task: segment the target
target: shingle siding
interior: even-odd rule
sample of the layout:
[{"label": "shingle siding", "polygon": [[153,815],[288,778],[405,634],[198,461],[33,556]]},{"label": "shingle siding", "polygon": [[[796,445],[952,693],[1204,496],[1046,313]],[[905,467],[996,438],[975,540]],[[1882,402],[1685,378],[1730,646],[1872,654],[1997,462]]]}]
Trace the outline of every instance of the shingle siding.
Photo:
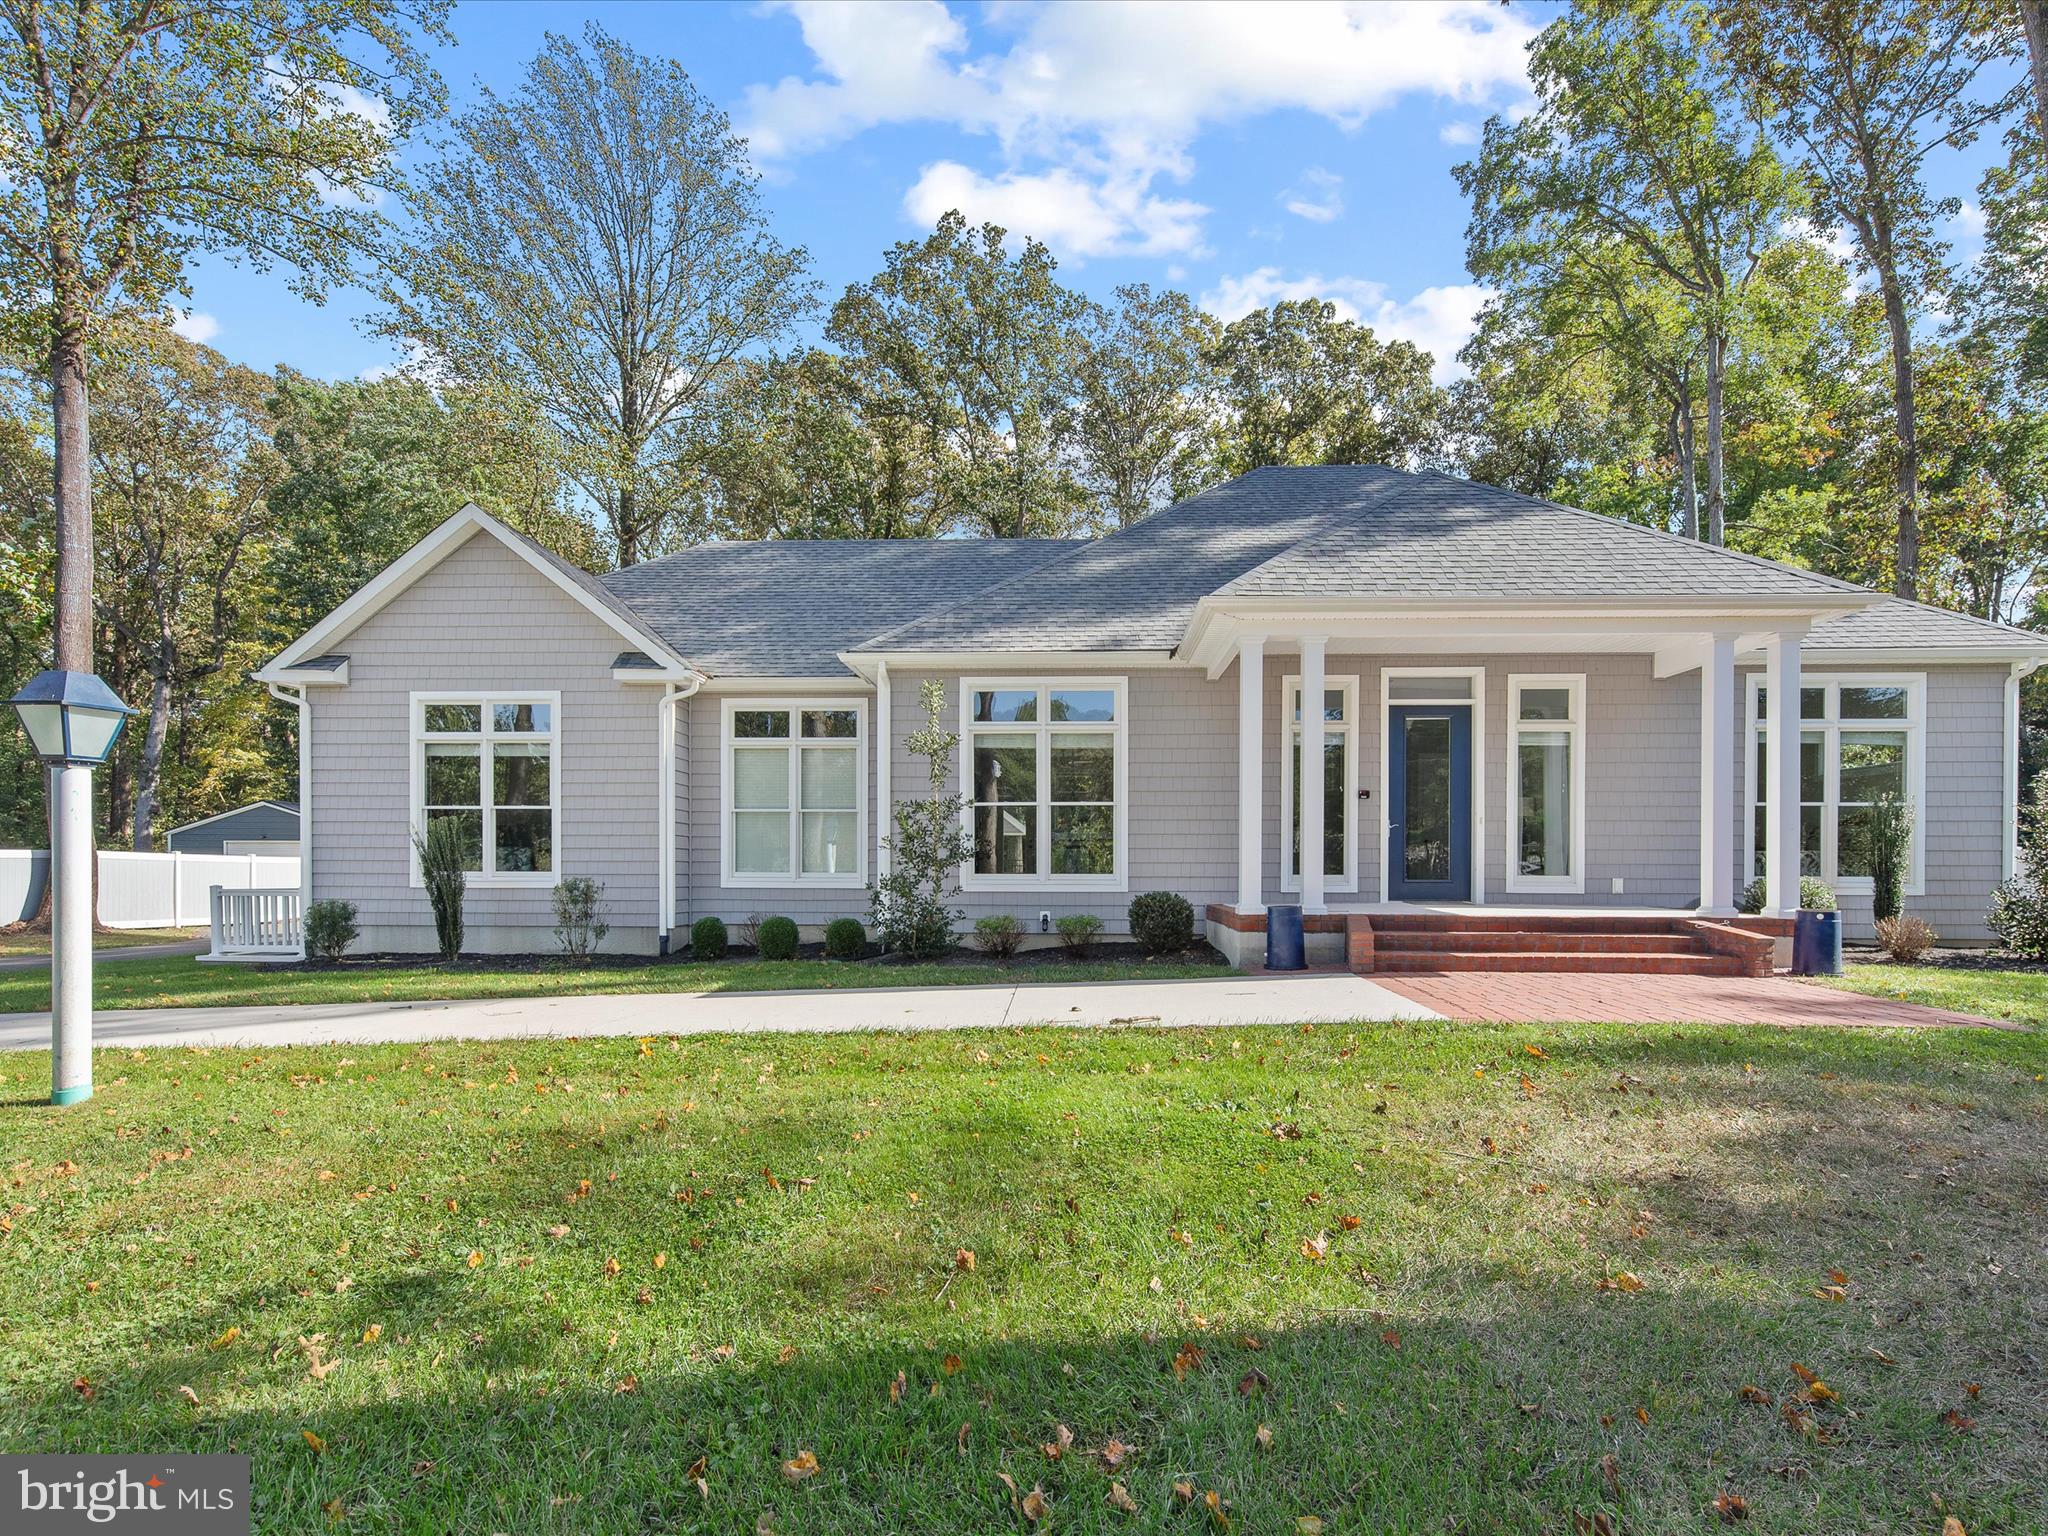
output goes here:
[{"label": "shingle siding", "polygon": [[[613,929],[608,950],[650,951],[657,919],[657,689],[621,685],[609,677],[620,636],[493,539],[479,535],[460,547],[347,637],[351,680],[346,687],[312,688],[312,874],[314,899],[341,898],[357,903],[363,951],[430,951],[435,943],[425,894],[410,883],[411,693],[418,691],[560,690],[557,759],[561,818],[557,870],[604,881]],[[470,949],[527,952],[552,948],[551,894],[548,889],[476,886],[464,906]]]},{"label": "shingle siding", "polygon": [[165,846],[170,851],[192,854],[221,854],[226,841],[264,841],[295,842],[300,834],[298,813],[295,808],[264,802],[259,802],[230,811],[198,824],[177,828],[166,834]]}]

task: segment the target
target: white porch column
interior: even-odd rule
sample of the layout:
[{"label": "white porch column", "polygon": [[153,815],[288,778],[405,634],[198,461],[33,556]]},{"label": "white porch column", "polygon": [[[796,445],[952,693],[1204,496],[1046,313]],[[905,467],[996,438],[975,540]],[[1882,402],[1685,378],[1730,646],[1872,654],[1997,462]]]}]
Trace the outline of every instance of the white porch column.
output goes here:
[{"label": "white porch column", "polygon": [[1701,681],[1700,867],[1701,915],[1729,916],[1735,913],[1735,874],[1737,858],[1735,787],[1736,752],[1735,709],[1735,634],[1717,633],[1708,636]]},{"label": "white porch column", "polygon": [[[1326,638],[1314,636],[1301,639],[1301,782],[1298,809],[1300,828],[1300,893],[1304,914],[1325,913],[1324,870],[1325,725],[1324,712]],[[1289,727],[1287,702],[1283,700],[1282,740],[1287,741]],[[1283,839],[1291,831],[1283,828]],[[1283,752],[1283,772],[1287,771]]]},{"label": "white porch column", "polygon": [[1768,805],[1766,873],[1766,908],[1776,915],[1791,915],[1799,906],[1800,866],[1800,645],[1804,630],[1775,632],[1766,639],[1766,756],[1765,783]]},{"label": "white porch column", "polygon": [[1240,641],[1238,656],[1239,686],[1238,719],[1238,886],[1236,906],[1239,914],[1263,913],[1263,726],[1264,636],[1248,636]]}]

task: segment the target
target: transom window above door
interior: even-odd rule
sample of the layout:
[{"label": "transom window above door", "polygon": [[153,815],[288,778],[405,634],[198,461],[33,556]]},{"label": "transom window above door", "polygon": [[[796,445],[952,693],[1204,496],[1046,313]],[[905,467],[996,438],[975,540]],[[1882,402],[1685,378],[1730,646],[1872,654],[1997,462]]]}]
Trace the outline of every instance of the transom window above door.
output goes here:
[{"label": "transom window above door", "polygon": [[864,883],[867,812],[864,707],[860,701],[730,700],[724,706],[723,880],[726,885],[858,885]]},{"label": "transom window above door", "polygon": [[[559,800],[556,771],[558,697],[557,693],[487,695],[413,695],[411,827],[420,834],[439,822],[454,825],[464,847],[464,867],[478,884],[552,884],[556,878],[556,855],[559,839]],[[412,882],[420,879],[415,855]]]},{"label": "transom window above door", "polygon": [[[1358,680],[1357,676],[1327,676],[1323,700],[1324,742],[1323,840],[1325,889],[1348,892],[1357,890],[1355,843],[1351,808],[1355,800],[1357,777],[1357,746],[1356,735]],[[1282,885],[1284,890],[1299,891],[1301,870],[1302,700],[1299,676],[1283,678],[1286,757],[1282,781],[1282,825],[1287,828]]]},{"label": "transom window above door", "polygon": [[1123,678],[966,679],[961,682],[960,777],[967,801],[965,814],[975,850],[962,882],[968,889],[1024,886],[1121,888],[1125,877],[1126,809],[1126,696]]}]

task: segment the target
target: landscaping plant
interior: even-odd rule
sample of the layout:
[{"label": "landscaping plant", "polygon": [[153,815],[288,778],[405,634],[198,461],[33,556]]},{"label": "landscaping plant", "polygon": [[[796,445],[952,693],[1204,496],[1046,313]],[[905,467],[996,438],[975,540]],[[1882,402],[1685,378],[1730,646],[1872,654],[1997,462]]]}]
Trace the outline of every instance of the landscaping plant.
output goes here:
[{"label": "landscaping plant", "polygon": [[308,957],[325,964],[338,964],[359,936],[357,921],[358,908],[346,900],[329,899],[312,903],[306,910],[303,921],[304,942]]},{"label": "landscaping plant", "polygon": [[977,946],[985,953],[1006,964],[1014,958],[1021,944],[1023,932],[1018,920],[1011,914],[996,914],[979,918],[974,925]]},{"label": "landscaping plant", "polygon": [[472,850],[457,818],[451,816],[431,819],[424,833],[414,833],[414,845],[423,883],[432,910],[439,950],[444,961],[452,961],[460,955],[465,937],[463,909],[466,892],[467,867]]},{"label": "landscaping plant", "polygon": [[833,919],[825,928],[824,945],[826,957],[837,960],[857,959],[866,948],[867,936],[864,928],[858,920],[850,917]]},{"label": "landscaping plant", "polygon": [[1077,958],[1083,958],[1090,952],[1100,936],[1103,924],[1099,917],[1086,913],[1075,913],[1061,916],[1055,922],[1055,928],[1065,949]]},{"label": "landscaping plant", "polygon": [[751,912],[738,925],[740,941],[745,947],[755,950],[758,955],[760,948],[760,928],[767,915],[759,912]]},{"label": "landscaping plant", "polygon": [[1128,914],[1130,930],[1135,941],[1155,955],[1179,952],[1189,947],[1193,936],[1193,909],[1186,899],[1172,892],[1154,891],[1140,894],[1131,901]]},{"label": "landscaping plant", "polygon": [[603,899],[604,885],[589,877],[566,877],[559,882],[553,891],[554,935],[565,956],[576,963],[586,963],[610,930],[605,918],[608,909]]},{"label": "landscaping plant", "polygon": [[696,960],[717,960],[723,958],[728,949],[729,939],[727,926],[719,917],[708,915],[695,920],[690,930],[692,955]]},{"label": "landscaping plant", "polygon": [[2028,959],[2048,959],[2048,830],[2048,768],[2034,778],[2028,802],[2021,807],[2017,822],[2018,860],[2014,874],[1996,888],[1987,922],[2007,952]]},{"label": "landscaping plant", "polygon": [[963,822],[964,798],[945,789],[959,735],[944,728],[945,691],[938,679],[926,679],[919,690],[926,723],[906,739],[910,754],[925,759],[930,789],[926,797],[896,802],[891,811],[894,835],[884,841],[891,854],[889,871],[869,884],[871,920],[884,947],[916,959],[940,953],[951,946],[955,929],[966,913],[952,904],[959,892],[958,869],[974,855],[974,843]]},{"label": "landscaping plant", "polygon": [[1880,922],[1897,916],[1901,912],[1913,827],[1912,807],[1897,795],[1885,794],[1873,804],[1870,821],[1870,858],[1873,881],[1873,917]]},{"label": "landscaping plant", "polygon": [[1904,963],[1912,963],[1922,958],[1938,942],[1938,935],[1925,921],[1916,916],[1904,914],[1895,914],[1877,919],[1875,926],[1879,945],[1892,960]]},{"label": "landscaping plant", "polygon": [[756,949],[761,959],[772,961],[788,961],[795,957],[799,945],[800,933],[797,923],[786,916],[770,916],[760,921],[757,928]]},{"label": "landscaping plant", "polygon": [[[1799,906],[1804,910],[1827,911],[1836,910],[1837,903],[1834,891],[1825,881],[1813,876],[1803,876],[1800,882]],[[1745,886],[1738,899],[1738,912],[1749,915],[1761,914],[1766,903],[1767,883],[1763,877],[1758,877]]]}]

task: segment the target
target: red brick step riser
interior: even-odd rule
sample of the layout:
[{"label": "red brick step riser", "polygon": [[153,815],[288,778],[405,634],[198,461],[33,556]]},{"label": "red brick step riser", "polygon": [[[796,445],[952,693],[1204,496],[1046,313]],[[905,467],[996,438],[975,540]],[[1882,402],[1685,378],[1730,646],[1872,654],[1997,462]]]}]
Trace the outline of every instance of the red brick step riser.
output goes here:
[{"label": "red brick step riser", "polygon": [[1375,941],[1378,953],[1471,952],[1513,952],[1600,953],[1623,952],[1683,954],[1703,954],[1709,952],[1694,934],[1539,932],[1524,930],[1445,932],[1378,932],[1376,928]]},{"label": "red brick step riser", "polygon": [[1718,976],[1739,976],[1747,974],[1741,962],[1730,956],[1710,954],[1520,952],[1388,951],[1381,949],[1374,955],[1373,974],[1408,974],[1467,971],[1524,972],[1560,972]]}]

